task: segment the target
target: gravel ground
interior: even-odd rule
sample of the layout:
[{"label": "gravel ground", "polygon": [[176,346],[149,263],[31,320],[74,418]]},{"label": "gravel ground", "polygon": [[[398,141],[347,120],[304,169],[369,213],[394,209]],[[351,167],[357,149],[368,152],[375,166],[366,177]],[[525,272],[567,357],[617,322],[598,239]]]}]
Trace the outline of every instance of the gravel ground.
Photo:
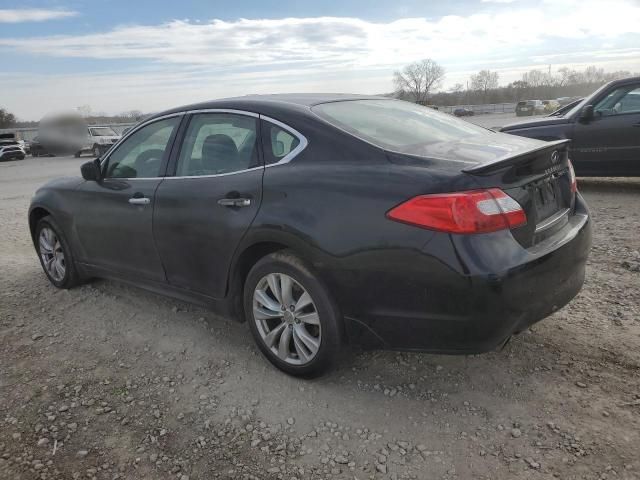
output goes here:
[{"label": "gravel ground", "polygon": [[640,179],[581,179],[580,186],[592,209],[596,235],[584,290],[571,304],[512,341],[502,351],[476,356],[443,356],[386,352],[352,353],[335,373],[315,381],[294,380],[275,370],[260,355],[245,326],[202,309],[109,281],[97,281],[69,291],[55,290],[42,273],[29,238],[26,213],[31,194],[47,177],[76,172],[82,159],[34,159],[0,165],[0,479],[210,479],[214,478],[269,479],[339,478],[344,479],[508,479],[640,479]]}]

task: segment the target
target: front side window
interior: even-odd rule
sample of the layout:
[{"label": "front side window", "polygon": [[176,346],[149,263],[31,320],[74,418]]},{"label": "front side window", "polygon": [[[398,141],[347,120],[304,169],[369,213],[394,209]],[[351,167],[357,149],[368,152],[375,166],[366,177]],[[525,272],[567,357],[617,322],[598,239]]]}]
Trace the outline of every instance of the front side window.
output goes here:
[{"label": "front side window", "polygon": [[636,85],[630,85],[615,89],[594,106],[594,112],[602,116],[607,116],[631,113],[640,113],[640,86]]},{"label": "front side window", "polygon": [[300,139],[290,132],[279,126],[264,120],[262,129],[263,133],[265,157],[265,164],[271,164],[276,163],[288,155],[300,145]]},{"label": "front side window", "polygon": [[163,158],[167,154],[171,138],[180,121],[180,117],[176,116],[152,123],[141,128],[131,135],[110,154],[107,161],[106,178],[146,178],[159,176]]},{"label": "front side window", "polygon": [[259,165],[257,145],[257,121],[255,117],[236,114],[219,113],[194,114],[189,124],[180,153],[177,165],[176,176],[197,176],[222,174],[240,171],[255,167]]},{"label": "front side window", "polygon": [[422,146],[435,143],[460,140],[477,135],[486,134],[487,130],[467,122],[429,108],[403,101],[378,99],[366,100],[343,101],[316,105],[311,109],[330,123],[364,140],[385,149],[404,153],[417,154]]}]

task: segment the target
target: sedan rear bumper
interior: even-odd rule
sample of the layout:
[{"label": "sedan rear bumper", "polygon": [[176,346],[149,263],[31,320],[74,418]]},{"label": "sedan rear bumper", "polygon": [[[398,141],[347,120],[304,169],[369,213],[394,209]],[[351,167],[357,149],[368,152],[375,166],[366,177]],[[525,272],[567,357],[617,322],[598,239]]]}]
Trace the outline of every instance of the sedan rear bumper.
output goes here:
[{"label": "sedan rear bumper", "polygon": [[[366,311],[354,312],[355,306],[347,306],[345,314],[348,334],[353,343],[368,347],[428,351],[436,353],[479,353],[491,350],[502,344],[512,335],[520,332],[564,306],[577,295],[583,285],[587,258],[591,243],[591,224],[585,202],[578,196],[575,213],[566,227],[552,237],[530,249],[523,249],[508,232],[484,237],[481,242],[465,237],[450,238],[453,259],[459,263],[460,272],[436,262],[430,262],[416,252],[413,258],[409,255],[403,260],[404,264],[386,275],[378,271],[377,283],[381,288],[369,295],[363,294],[371,307]],[[435,248],[441,251],[447,240],[442,239]]]}]

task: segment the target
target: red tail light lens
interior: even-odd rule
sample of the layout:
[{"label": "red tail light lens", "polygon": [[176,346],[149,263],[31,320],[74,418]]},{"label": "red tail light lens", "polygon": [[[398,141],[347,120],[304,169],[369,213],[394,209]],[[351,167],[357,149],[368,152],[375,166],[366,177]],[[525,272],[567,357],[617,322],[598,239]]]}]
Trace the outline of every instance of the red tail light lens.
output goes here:
[{"label": "red tail light lens", "polygon": [[526,224],[526,215],[523,209],[515,200],[499,189],[494,189],[470,191],[442,194],[424,195],[413,198],[390,210],[386,215],[389,219],[429,229],[452,233],[466,234],[490,232],[517,227]]},{"label": "red tail light lens", "polygon": [[569,177],[571,188],[571,192],[576,194],[577,190],[577,180],[576,178],[574,169],[571,162],[569,160]]}]

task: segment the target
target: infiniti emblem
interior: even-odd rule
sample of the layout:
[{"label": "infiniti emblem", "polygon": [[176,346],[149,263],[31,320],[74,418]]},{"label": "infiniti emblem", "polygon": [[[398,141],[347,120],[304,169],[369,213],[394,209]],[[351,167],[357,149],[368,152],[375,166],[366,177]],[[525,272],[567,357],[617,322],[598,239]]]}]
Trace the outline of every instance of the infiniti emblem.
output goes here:
[{"label": "infiniti emblem", "polygon": [[557,150],[551,154],[551,159],[552,163],[557,163],[559,160],[559,154]]}]

